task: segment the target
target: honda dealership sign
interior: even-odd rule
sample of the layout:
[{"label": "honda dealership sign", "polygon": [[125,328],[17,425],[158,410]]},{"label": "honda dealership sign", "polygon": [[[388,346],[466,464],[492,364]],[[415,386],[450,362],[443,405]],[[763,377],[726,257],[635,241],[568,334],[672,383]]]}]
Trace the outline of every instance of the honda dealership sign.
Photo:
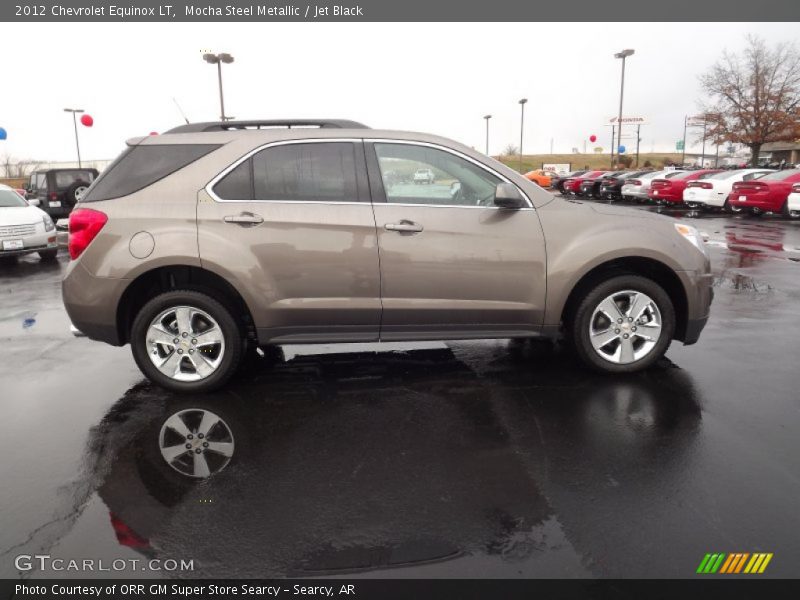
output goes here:
[{"label": "honda dealership sign", "polygon": [[[641,125],[646,124],[646,118],[638,116],[632,116],[630,117],[622,117],[622,125]],[[606,125],[617,125],[619,122],[619,118],[616,116],[610,117],[607,121]]]}]

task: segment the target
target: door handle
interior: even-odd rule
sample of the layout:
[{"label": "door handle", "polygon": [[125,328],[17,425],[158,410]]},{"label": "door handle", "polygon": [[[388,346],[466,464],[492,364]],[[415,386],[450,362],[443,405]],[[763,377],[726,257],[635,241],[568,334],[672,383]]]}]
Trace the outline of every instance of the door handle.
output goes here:
[{"label": "door handle", "polygon": [[394,231],[402,233],[418,233],[423,231],[423,226],[419,224],[407,220],[403,220],[399,223],[389,223],[384,225],[384,228],[388,231]]},{"label": "door handle", "polygon": [[257,225],[263,222],[264,220],[262,216],[252,213],[244,212],[237,215],[230,215],[223,218],[224,222],[246,226],[250,226]]}]

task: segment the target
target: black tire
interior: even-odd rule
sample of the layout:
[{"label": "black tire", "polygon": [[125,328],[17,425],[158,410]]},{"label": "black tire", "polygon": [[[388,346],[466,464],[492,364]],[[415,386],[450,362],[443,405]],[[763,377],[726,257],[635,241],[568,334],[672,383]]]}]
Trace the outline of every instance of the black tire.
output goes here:
[{"label": "black tire", "polygon": [[[192,290],[177,290],[160,294],[149,301],[140,309],[135,318],[131,330],[131,347],[133,356],[140,370],[153,382],[173,392],[188,393],[208,392],[221,388],[237,370],[244,346],[241,329],[233,317],[230,309],[216,299],[204,293]],[[192,306],[204,311],[216,321],[222,333],[225,349],[222,360],[213,373],[197,381],[177,381],[160,372],[150,359],[147,344],[147,331],[153,319],[168,308],[182,305]]]},{"label": "black tire", "polygon": [[[648,368],[661,358],[667,350],[673,337],[675,328],[675,313],[673,305],[668,295],[663,288],[652,280],[638,275],[618,275],[596,284],[586,293],[569,318],[566,324],[570,343],[576,353],[583,363],[597,371],[613,373],[627,373],[639,371]],[[589,333],[592,316],[595,310],[602,301],[613,294],[625,290],[630,290],[644,293],[654,301],[661,315],[662,331],[654,347],[643,357],[633,362],[625,364],[614,363],[602,357],[592,346]]]},{"label": "black tire", "polygon": [[735,207],[731,205],[727,197],[723,206],[723,211],[732,214],[741,214],[743,211],[743,209],[739,207]]},{"label": "black tire", "polygon": [[[83,192],[90,186],[87,182],[76,181],[69,187],[65,193],[65,200],[68,205],[72,207],[77,203],[78,199],[78,195]],[[79,192],[80,189],[82,192]]]},{"label": "black tire", "polygon": [[51,250],[43,250],[36,252],[39,256],[41,261],[47,262],[51,262],[57,260],[58,249],[53,249]]}]

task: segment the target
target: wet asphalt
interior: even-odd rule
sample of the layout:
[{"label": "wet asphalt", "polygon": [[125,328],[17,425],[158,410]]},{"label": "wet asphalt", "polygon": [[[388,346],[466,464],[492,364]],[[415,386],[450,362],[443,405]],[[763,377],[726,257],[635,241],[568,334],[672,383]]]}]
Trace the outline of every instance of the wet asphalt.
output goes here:
[{"label": "wet asphalt", "polygon": [[[673,345],[657,367],[633,376],[603,376],[583,370],[565,350],[544,343],[497,341],[378,345],[290,347],[247,368],[227,390],[210,396],[175,397],[144,381],[128,351],[70,336],[60,297],[60,279],[68,259],[64,250],[56,264],[40,263],[36,255],[0,267],[0,409],[0,576],[264,577],[350,575],[373,577],[692,577],[706,552],[774,552],[764,577],[796,577],[800,553],[800,374],[800,223],[769,217],[701,215],[675,211],[709,234],[716,293],[710,321],[696,346]],[[232,462],[206,480],[192,480],[165,465],[157,442],[164,420],[184,409],[208,409],[224,420],[235,443]],[[67,559],[193,559],[193,570],[150,572],[128,563],[120,572],[74,572],[16,569],[15,556],[35,554]]]}]

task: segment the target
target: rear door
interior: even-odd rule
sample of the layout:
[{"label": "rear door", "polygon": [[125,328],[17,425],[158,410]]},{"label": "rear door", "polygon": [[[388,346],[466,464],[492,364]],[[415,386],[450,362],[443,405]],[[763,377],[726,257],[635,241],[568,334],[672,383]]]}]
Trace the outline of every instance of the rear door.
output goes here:
[{"label": "rear door", "polygon": [[[442,146],[395,140],[376,141],[365,144],[381,259],[382,340],[525,336],[540,330],[545,304],[545,251],[543,234],[537,214],[532,207],[515,210],[497,208],[493,202],[496,185],[506,180],[473,159]],[[413,184],[413,174],[422,167],[433,170],[434,184],[422,186]]]},{"label": "rear door", "polygon": [[378,253],[374,218],[370,202],[361,140],[322,139],[278,142],[261,147],[224,170],[201,193],[198,209],[199,250],[203,265],[226,275],[250,302],[261,342],[377,341],[381,314]]}]

